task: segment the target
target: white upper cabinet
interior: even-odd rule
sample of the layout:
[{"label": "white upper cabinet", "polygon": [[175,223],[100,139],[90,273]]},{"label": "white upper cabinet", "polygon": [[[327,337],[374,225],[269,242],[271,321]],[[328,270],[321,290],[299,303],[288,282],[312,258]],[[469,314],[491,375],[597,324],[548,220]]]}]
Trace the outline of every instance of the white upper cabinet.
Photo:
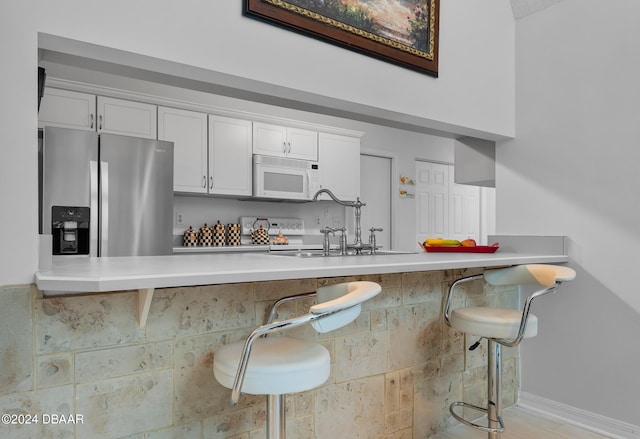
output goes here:
[{"label": "white upper cabinet", "polygon": [[99,96],[97,99],[97,128],[99,133],[106,133],[153,139],[157,139],[157,106],[150,104]]},{"label": "white upper cabinet", "polygon": [[259,122],[253,122],[253,153],[267,155],[315,161],[318,161],[318,133],[315,131],[297,128],[287,127]]},{"label": "white upper cabinet", "polygon": [[208,193],[208,187],[209,183],[207,167],[208,154],[207,129],[207,115],[202,113],[160,106],[158,110],[158,140],[174,141],[174,191],[178,192],[199,193],[204,194]]},{"label": "white upper cabinet", "polygon": [[157,139],[157,109],[155,105],[120,99],[98,96],[92,94],[46,87],[39,113],[39,127],[54,126],[132,136],[153,139]]},{"label": "white upper cabinet", "polygon": [[[259,154],[318,162],[321,187],[329,189],[341,200],[355,201],[360,191],[360,137],[362,133],[293,121],[290,126],[280,125],[282,119],[273,119],[273,125],[267,116],[221,110],[220,115],[129,100],[126,92],[85,86],[86,93],[51,87],[45,89],[39,113],[39,128],[49,125],[174,142],[174,192],[244,198],[252,196],[253,154]],[[125,99],[101,96],[102,92],[119,96]],[[192,106],[185,102],[187,108]]]},{"label": "white upper cabinet", "polygon": [[209,194],[251,196],[252,192],[252,121],[212,115],[209,115],[209,159],[208,163],[209,175]]},{"label": "white upper cabinet", "polygon": [[287,146],[288,144],[287,155],[288,158],[301,159],[314,161],[318,160],[318,132],[303,129],[293,128],[287,128]]},{"label": "white upper cabinet", "polygon": [[252,192],[252,121],[219,116],[179,109],[164,107],[158,107],[158,139],[174,142],[174,191],[186,193],[251,196]]},{"label": "white upper cabinet", "polygon": [[[320,132],[319,135],[319,164],[322,188],[329,189],[337,197],[342,200],[355,201],[359,195],[360,190],[359,186],[360,178],[360,138],[326,133]],[[322,194],[320,199],[330,199],[327,194]]]},{"label": "white upper cabinet", "polygon": [[96,131],[96,96],[91,94],[46,87],[39,111],[39,128],[44,128],[44,126],[54,126],[92,131]]}]

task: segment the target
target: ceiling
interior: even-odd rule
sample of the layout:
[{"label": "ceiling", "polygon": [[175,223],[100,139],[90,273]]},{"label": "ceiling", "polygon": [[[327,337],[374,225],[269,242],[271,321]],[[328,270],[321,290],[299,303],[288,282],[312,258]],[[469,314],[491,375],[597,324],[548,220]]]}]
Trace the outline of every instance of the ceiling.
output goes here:
[{"label": "ceiling", "polygon": [[539,11],[554,5],[558,3],[563,0],[511,0],[511,4],[514,16],[517,19],[521,18]]}]

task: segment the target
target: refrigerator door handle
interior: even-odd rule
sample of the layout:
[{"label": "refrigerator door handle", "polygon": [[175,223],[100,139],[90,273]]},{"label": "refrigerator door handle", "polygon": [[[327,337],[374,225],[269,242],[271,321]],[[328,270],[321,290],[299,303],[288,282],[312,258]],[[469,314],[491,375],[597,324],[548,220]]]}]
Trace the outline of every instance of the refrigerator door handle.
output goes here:
[{"label": "refrigerator door handle", "polygon": [[90,236],[89,247],[91,257],[98,257],[98,232],[99,228],[98,219],[98,163],[94,160],[89,160],[90,170],[90,228],[89,232]]},{"label": "refrigerator door handle", "polygon": [[108,241],[109,207],[109,181],[108,162],[102,161],[100,162],[101,170],[101,198],[100,202],[101,206],[101,219],[100,223],[101,231],[100,256],[104,257],[108,256]]}]

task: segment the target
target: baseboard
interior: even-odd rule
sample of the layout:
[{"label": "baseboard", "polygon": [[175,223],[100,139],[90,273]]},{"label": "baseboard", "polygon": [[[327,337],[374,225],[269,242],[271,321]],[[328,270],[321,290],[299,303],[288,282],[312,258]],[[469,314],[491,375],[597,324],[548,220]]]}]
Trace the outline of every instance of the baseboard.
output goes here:
[{"label": "baseboard", "polygon": [[518,405],[525,409],[535,411],[550,417],[556,418],[589,431],[614,439],[640,439],[640,426],[634,425],[596,414],[535,395],[525,392],[520,392]]}]

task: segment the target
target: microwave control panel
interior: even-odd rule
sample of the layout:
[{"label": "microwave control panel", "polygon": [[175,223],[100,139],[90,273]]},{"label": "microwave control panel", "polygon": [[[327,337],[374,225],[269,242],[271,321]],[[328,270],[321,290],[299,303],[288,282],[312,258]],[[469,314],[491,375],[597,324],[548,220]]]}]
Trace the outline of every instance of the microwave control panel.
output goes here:
[{"label": "microwave control panel", "polygon": [[317,163],[312,163],[311,168],[309,174],[309,197],[312,197],[317,191],[321,189],[320,178],[320,172]]}]

